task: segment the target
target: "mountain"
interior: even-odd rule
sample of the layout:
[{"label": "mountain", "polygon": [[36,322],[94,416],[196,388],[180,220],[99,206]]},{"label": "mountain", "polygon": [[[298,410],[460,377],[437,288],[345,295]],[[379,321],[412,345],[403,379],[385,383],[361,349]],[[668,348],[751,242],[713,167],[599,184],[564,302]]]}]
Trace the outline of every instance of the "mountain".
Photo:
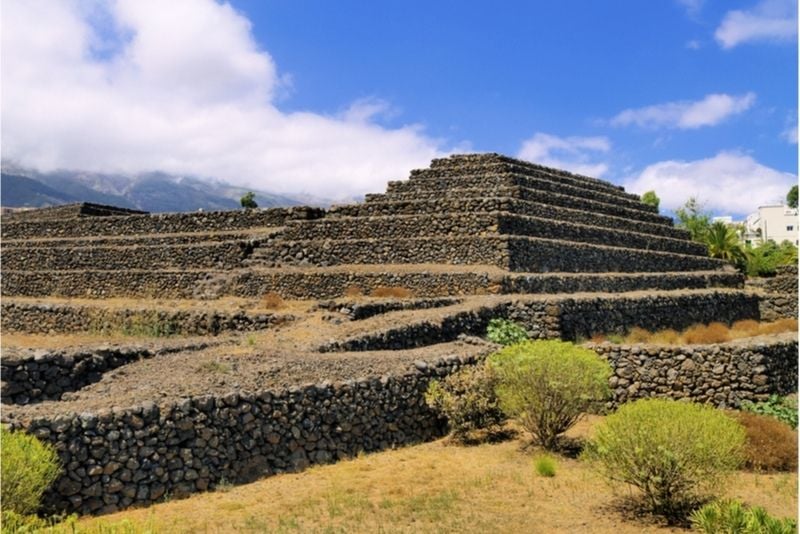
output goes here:
[{"label": "mountain", "polygon": [[[62,170],[44,173],[3,161],[0,179],[0,204],[5,207],[43,207],[85,201],[153,212],[172,212],[195,211],[202,209],[206,211],[236,209],[240,207],[239,198],[251,189],[236,186],[217,180],[206,180],[194,177],[173,175],[161,172],[154,172],[131,175]],[[297,205],[325,205],[331,203],[323,199],[313,199],[305,195],[280,195],[254,189],[256,203],[261,207],[281,207]]]}]

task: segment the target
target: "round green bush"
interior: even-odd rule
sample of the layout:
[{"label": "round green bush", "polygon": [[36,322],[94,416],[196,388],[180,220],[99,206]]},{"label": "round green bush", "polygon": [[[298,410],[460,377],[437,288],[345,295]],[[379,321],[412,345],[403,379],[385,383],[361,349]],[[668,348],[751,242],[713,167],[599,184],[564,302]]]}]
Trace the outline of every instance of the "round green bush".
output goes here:
[{"label": "round green bush", "polygon": [[478,365],[464,368],[440,381],[434,380],[430,382],[425,396],[426,404],[446,418],[454,438],[458,441],[466,441],[472,431],[481,429],[494,430],[503,422],[504,417],[494,392],[495,379],[486,366]]},{"label": "round green bush", "polygon": [[34,513],[38,509],[42,495],[47,488],[53,483],[60,473],[60,466],[58,457],[51,444],[44,444],[35,437],[23,432],[13,432],[0,425],[0,468],[2,475],[2,484],[0,484],[0,497],[4,511],[11,511],[23,516]]},{"label": "round green bush", "polygon": [[652,512],[670,517],[681,517],[691,506],[720,489],[721,478],[738,468],[742,461],[746,433],[740,424],[721,411],[710,406],[664,399],[643,399],[622,406],[599,426],[584,452],[584,457],[592,462],[595,467],[610,480],[629,484],[639,489],[643,497],[642,505]]},{"label": "round green bush", "polygon": [[550,451],[557,448],[560,435],[574,425],[583,413],[610,395],[608,381],[612,371],[608,363],[592,351],[567,342],[549,340],[545,341],[528,341],[509,346],[490,356],[488,362],[498,381],[495,389],[501,407],[506,414],[517,419],[524,428],[532,434],[534,441]]}]

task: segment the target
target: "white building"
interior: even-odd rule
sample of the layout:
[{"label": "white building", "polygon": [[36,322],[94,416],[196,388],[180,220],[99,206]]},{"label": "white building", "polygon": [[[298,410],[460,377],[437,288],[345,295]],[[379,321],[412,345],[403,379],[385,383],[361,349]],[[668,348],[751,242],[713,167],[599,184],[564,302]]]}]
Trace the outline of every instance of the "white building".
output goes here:
[{"label": "white building", "polygon": [[778,244],[786,240],[798,246],[798,210],[784,205],[770,205],[759,207],[757,212],[748,216],[745,222],[745,233],[744,238],[745,242],[755,245],[771,240]]}]

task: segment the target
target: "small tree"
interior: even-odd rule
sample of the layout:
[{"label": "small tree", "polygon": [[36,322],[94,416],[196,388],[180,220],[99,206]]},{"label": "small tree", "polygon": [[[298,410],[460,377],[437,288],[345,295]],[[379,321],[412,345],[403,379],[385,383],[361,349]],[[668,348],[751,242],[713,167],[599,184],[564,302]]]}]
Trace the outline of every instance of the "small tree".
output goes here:
[{"label": "small tree", "polygon": [[710,214],[704,211],[702,206],[695,197],[690,197],[684,205],[676,210],[675,213],[678,219],[678,226],[689,231],[693,241],[704,242],[705,235],[710,225]]},{"label": "small tree", "polygon": [[641,202],[647,205],[653,206],[658,210],[660,203],[660,198],[656,195],[655,191],[651,190],[644,193],[641,197]]},{"label": "small tree", "polygon": [[792,208],[798,208],[798,185],[793,185],[790,189],[786,197],[787,205]]},{"label": "small tree", "polygon": [[241,198],[240,202],[242,207],[246,209],[254,209],[258,207],[257,201],[256,203],[255,198],[255,193],[251,191],[244,194]]},{"label": "small tree", "polygon": [[557,448],[560,435],[573,426],[585,411],[610,395],[608,383],[612,371],[609,364],[592,351],[569,343],[556,340],[536,341],[527,341],[506,347],[489,357],[489,363],[498,380],[496,391],[501,407],[506,414],[517,419],[524,428],[531,433],[535,441],[549,451]]},{"label": "small tree", "polygon": [[744,429],[732,418],[711,406],[664,399],[643,399],[622,406],[599,426],[584,452],[584,458],[592,462],[593,466],[611,480],[632,485],[640,490],[644,499],[643,504],[648,510],[675,519],[681,518],[694,503],[723,487],[720,483],[723,476],[737,469],[742,462],[745,439]]}]

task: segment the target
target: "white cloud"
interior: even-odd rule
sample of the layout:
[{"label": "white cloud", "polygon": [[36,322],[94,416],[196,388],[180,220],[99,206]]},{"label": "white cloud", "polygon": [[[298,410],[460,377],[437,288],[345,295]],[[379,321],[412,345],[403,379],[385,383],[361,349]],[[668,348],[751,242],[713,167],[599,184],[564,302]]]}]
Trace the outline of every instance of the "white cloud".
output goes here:
[{"label": "white cloud", "polygon": [[698,15],[704,4],[706,0],[677,0],[677,3],[686,9],[687,14],[694,19]]},{"label": "white cloud", "polygon": [[786,141],[791,144],[798,144],[798,126],[795,122],[795,124],[789,126],[781,133],[781,137]]},{"label": "white cloud", "polygon": [[151,170],[215,177],[243,185],[280,192],[305,192],[336,198],[383,190],[386,180],[404,178],[410,168],[423,166],[444,153],[441,141],[427,137],[419,124],[390,128],[377,123],[395,112],[387,103],[376,99],[359,100],[337,115],[281,111],[276,104],[290,77],[280,74],[271,56],[254,42],[249,21],[228,5],[208,0],[119,0],[114,3],[35,0],[3,1],[2,34],[2,123],[3,157],[44,170],[68,168],[102,172],[138,172]]},{"label": "white cloud", "polygon": [[686,48],[692,50],[698,50],[702,48],[702,43],[698,40],[691,40],[686,42]]},{"label": "white cloud", "polygon": [[755,93],[749,92],[740,96],[734,96],[726,94],[710,94],[698,101],[678,101],[638,108],[626,109],[611,119],[610,123],[615,126],[624,126],[635,125],[648,128],[667,128],[690,129],[716,125],[730,116],[744,112],[754,104],[756,99]]},{"label": "white cloud", "polygon": [[751,10],[735,10],[727,12],[720,25],[715,32],[715,38],[724,49],[729,49],[743,43],[758,41],[787,42],[796,39],[797,33],[797,0],[760,0]]},{"label": "white cloud", "polygon": [[653,189],[661,199],[661,206],[671,211],[683,205],[689,197],[694,197],[705,203],[706,208],[721,213],[743,215],[754,211],[761,205],[780,202],[793,184],[797,182],[797,176],[762,165],[749,156],[740,153],[723,151],[710,158],[688,162],[671,160],[659,162],[648,166],[640,174],[625,181],[626,189],[639,194]]},{"label": "white cloud", "polygon": [[526,160],[543,165],[566,170],[579,174],[596,177],[600,177],[608,171],[608,165],[603,162],[590,161],[599,153],[607,153],[611,147],[610,141],[605,137],[560,137],[539,132],[532,137],[524,141],[517,155],[518,158]]}]

